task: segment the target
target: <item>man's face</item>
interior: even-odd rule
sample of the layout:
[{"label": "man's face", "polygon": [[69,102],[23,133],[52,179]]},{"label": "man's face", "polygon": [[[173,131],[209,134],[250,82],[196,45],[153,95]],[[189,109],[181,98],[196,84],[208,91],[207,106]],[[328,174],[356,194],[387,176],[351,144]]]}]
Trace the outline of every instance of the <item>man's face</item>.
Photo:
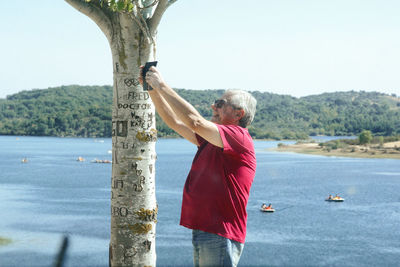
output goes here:
[{"label": "man's face", "polygon": [[213,111],[213,115],[212,116],[211,121],[218,124],[229,125],[238,125],[238,122],[241,118],[239,109],[235,108],[230,104],[228,99],[223,96],[220,99],[216,100],[214,104],[211,105]]}]

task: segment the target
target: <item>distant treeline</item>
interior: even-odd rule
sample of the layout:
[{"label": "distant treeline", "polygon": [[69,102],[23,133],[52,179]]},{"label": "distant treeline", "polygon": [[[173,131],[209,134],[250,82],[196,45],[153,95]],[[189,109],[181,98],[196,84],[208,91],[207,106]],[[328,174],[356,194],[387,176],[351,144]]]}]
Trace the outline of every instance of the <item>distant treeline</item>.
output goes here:
[{"label": "distant treeline", "polygon": [[[258,102],[256,115],[253,124],[248,128],[253,138],[268,139],[302,139],[312,135],[357,135],[363,130],[369,130],[374,135],[390,136],[400,134],[400,98],[395,95],[390,95],[374,92],[357,92],[353,91],[329,93],[298,98],[289,96],[256,91],[251,92]],[[111,137],[112,86],[84,86],[72,85],[39,90],[23,91],[0,100],[0,135],[63,136],[100,137]],[[176,89],[178,93],[196,107],[203,116],[210,118],[212,113],[210,106],[215,100],[222,95],[223,90],[196,90]],[[157,115],[157,128],[159,137],[173,137],[177,135],[163,123]]]}]

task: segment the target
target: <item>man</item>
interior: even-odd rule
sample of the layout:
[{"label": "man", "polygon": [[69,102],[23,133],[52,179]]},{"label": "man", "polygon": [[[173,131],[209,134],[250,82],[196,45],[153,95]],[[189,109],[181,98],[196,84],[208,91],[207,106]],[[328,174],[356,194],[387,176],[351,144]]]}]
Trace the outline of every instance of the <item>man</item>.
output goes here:
[{"label": "man", "polygon": [[189,141],[199,147],[194,159],[184,187],[180,225],[192,229],[192,240],[194,251],[194,266],[237,266],[245,243],[247,215],[246,207],[252,182],[255,174],[256,162],[253,142],[246,128],[253,120],[256,107],[256,99],[246,92],[237,90],[229,90],[212,105],[213,113],[211,121],[205,120],[194,107],[178,95],[172,88],[167,85],[156,68],[152,66],[145,76],[146,81],[153,89],[149,93],[160,116],[167,125]]}]

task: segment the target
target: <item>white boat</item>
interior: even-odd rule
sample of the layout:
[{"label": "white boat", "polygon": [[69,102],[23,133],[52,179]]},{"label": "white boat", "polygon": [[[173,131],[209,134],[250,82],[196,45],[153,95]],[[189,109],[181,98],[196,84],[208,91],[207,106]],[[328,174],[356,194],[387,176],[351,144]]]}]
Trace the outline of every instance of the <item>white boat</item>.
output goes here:
[{"label": "white boat", "polygon": [[112,163],[112,161],[108,160],[102,160],[97,159],[90,161],[93,163]]},{"label": "white boat", "polygon": [[337,196],[334,197],[325,199],[325,201],[332,202],[343,202],[344,200],[344,198]]},{"label": "white boat", "polygon": [[263,212],[274,212],[275,210],[276,209],[272,208],[264,207],[266,208],[262,207],[259,209]]}]

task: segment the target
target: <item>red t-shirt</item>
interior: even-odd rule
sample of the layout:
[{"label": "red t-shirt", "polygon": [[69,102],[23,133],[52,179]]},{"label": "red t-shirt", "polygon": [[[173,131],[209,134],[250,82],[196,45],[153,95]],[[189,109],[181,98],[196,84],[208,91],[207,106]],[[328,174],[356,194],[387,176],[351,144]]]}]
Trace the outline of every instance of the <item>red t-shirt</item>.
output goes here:
[{"label": "red t-shirt", "polygon": [[197,139],[199,143],[199,147],[194,159],[184,187],[180,225],[190,228],[216,234],[243,243],[245,242],[247,216],[246,207],[248,200],[251,185],[255,175],[256,165],[256,161],[253,141],[246,128],[233,125],[217,125],[222,139],[224,148],[217,147],[209,143],[204,139],[197,135]]}]

